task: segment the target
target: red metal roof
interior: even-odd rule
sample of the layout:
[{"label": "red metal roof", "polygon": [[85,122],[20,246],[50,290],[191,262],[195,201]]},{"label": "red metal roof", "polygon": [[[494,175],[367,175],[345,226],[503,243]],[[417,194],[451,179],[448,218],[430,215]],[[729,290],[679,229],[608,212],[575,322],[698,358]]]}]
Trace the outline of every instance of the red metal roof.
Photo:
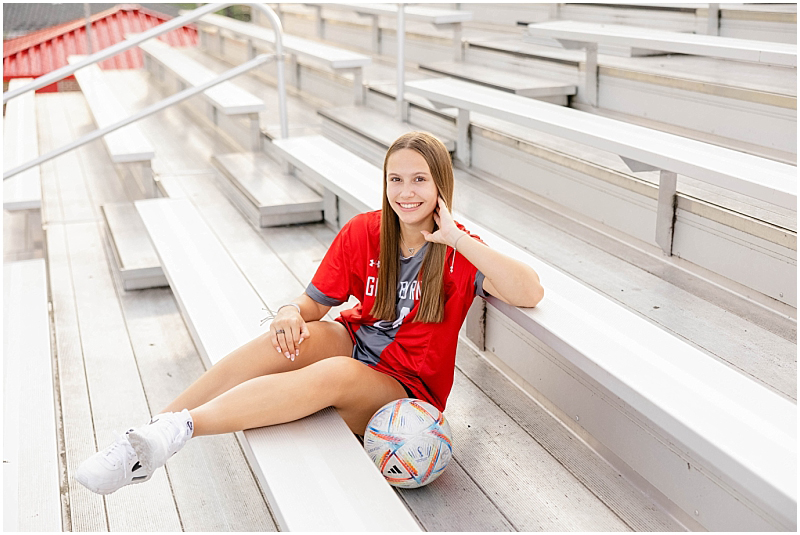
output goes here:
[{"label": "red metal roof", "polygon": [[[76,54],[87,54],[85,19],[80,19],[38,31],[3,43],[3,81],[15,78],[41,76],[68,64],[67,57]],[[169,20],[171,17],[131,4],[123,4],[91,16],[91,32],[93,51],[97,52],[124,40],[127,33],[140,33]],[[143,67],[142,53],[137,47],[98,63],[102,69],[130,69]],[[158,37],[171,46],[195,46],[198,38],[196,29],[192,24]],[[56,83],[38,91],[56,91]]]}]

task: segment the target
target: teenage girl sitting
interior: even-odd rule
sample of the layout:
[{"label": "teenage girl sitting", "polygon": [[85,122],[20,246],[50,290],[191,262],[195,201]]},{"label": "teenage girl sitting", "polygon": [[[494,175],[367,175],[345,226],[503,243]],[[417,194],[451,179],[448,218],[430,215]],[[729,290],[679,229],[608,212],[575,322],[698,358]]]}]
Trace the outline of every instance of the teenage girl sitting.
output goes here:
[{"label": "teenage girl sitting", "polygon": [[[191,438],[290,422],[332,405],[355,434],[363,435],[370,417],[387,402],[408,397],[423,399],[443,411],[453,383],[458,333],[475,296],[493,296],[514,306],[535,307],[545,294],[535,270],[490,248],[452,219],[451,211],[455,183],[449,152],[439,140],[427,133],[413,132],[400,137],[390,146],[384,162],[383,209],[354,216],[338,233],[306,291],[292,303],[280,307],[267,332],[229,354],[200,377],[147,425],[131,430],[81,464],[76,479],[95,493],[108,494],[128,484],[144,482]],[[352,294],[361,304],[340,314],[335,321],[320,321],[330,308],[346,302]]]}]

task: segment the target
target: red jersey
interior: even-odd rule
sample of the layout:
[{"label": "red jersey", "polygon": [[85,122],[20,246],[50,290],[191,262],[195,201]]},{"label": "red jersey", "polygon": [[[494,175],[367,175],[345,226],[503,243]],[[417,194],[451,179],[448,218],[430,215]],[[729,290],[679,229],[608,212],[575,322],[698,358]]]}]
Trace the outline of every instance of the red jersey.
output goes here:
[{"label": "red jersey", "polygon": [[[415,321],[420,301],[419,270],[424,254],[422,250],[413,257],[401,259],[397,296],[397,320],[393,322],[380,321],[370,315],[376,294],[380,252],[380,232],[381,210],[357,215],[344,225],[329,248],[306,291],[311,298],[325,306],[337,306],[347,301],[351,295],[360,301],[358,305],[341,313],[335,320],[345,325],[354,343],[353,357],[396,379],[410,390],[414,396],[426,401],[443,411],[453,383],[458,333],[475,296],[487,297],[482,287],[484,276],[464,257],[448,246],[444,271],[444,317],[442,323],[423,323]],[[478,236],[470,234],[472,238],[482,242]],[[456,222],[459,229],[469,232]]]}]

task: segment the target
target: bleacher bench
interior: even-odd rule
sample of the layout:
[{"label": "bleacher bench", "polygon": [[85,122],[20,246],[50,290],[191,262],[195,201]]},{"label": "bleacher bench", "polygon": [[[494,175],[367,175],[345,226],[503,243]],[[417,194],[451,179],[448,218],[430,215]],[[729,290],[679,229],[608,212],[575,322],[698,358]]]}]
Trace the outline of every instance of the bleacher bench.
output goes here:
[{"label": "bleacher bench", "polygon": [[[4,142],[3,167],[6,172],[39,157],[36,111],[34,91],[29,91],[8,102],[4,119]],[[3,181],[3,210],[39,210],[41,206],[41,174],[38,165]],[[33,81],[30,77],[10,80],[8,90],[14,90]]]},{"label": "bleacher bench", "polygon": [[535,37],[545,37],[558,40],[567,48],[583,48],[589,43],[625,46],[676,53],[712,57],[793,67],[797,67],[797,45],[765,41],[677,32],[623,25],[603,24],[575,21],[551,21],[528,24],[528,35]]},{"label": "bleacher bench", "polygon": [[440,78],[407,82],[405,91],[423,96],[438,106],[458,108],[456,154],[463,163],[469,164],[468,126],[470,112],[480,113],[619,155],[633,172],[661,170],[656,231],[656,241],[667,255],[671,255],[677,174],[685,175],[732,191],[796,211],[797,195],[796,167],[725,148],[601,116],[509,94],[501,91],[450,78]]},{"label": "bleacher bench", "polygon": [[[132,163],[141,163],[145,168],[145,193],[149,198],[156,195],[155,184],[152,178],[152,161],[155,156],[154,148],[135,122],[103,136],[103,142],[111,159],[115,164]],[[106,82],[101,69],[97,64],[92,64],[75,72],[75,76],[81,89],[97,127],[101,129],[118,122],[129,117],[130,113],[120,104],[111,88]],[[73,65],[83,60],[87,56],[75,55],[68,57],[68,62]]]},{"label": "bleacher bench", "polygon": [[3,470],[4,488],[3,531],[30,531],[43,532],[62,531],[60,472],[52,362],[46,266],[43,259],[4,263],[3,406]]},{"label": "bleacher bench", "polygon": [[[363,67],[371,63],[371,57],[295,36],[283,34],[282,45],[289,56],[296,87],[298,78],[296,71],[298,58],[309,60],[314,63],[321,64],[338,73],[349,73],[353,74],[354,90],[354,102],[362,105],[364,101],[363,78]],[[274,49],[275,35],[273,30],[250,23],[240,21],[227,17],[211,14],[203,17],[196,23],[201,27],[206,26],[220,29],[229,32],[238,38],[248,41],[251,47],[262,47],[270,50]],[[252,57],[256,52],[251,48],[249,52]],[[201,39],[206,35],[201,32]]]},{"label": "bleacher bench", "polygon": [[553,21],[541,23],[533,23],[528,25],[527,39],[549,38],[558,40],[565,48],[586,48],[586,70],[585,87],[586,97],[590,104],[597,107],[597,92],[598,74],[597,49],[598,45],[618,45],[658,51],[713,57],[731,60],[753,62],[791,67],[797,67],[797,45],[708,35],[699,35],[620,25],[570,21]]},{"label": "bleacher bench", "polygon": [[[250,122],[250,133],[252,149],[257,151],[260,147],[260,126],[258,113],[266,109],[264,102],[260,99],[229,81],[225,81],[207,90],[202,93],[209,107],[207,116],[215,126],[219,126],[221,119],[220,114],[227,117],[246,116]],[[151,39],[140,44],[139,48],[144,52],[145,66],[150,72],[156,72],[156,78],[163,83],[160,74],[164,68],[178,78],[179,90],[198,86],[217,78],[218,74],[177,50],[156,39]],[[134,35],[128,34],[125,38],[130,38]]]},{"label": "bleacher bench", "polygon": [[[335,410],[331,407],[295,422],[244,431],[240,439],[253,469],[260,481],[281,530],[294,531],[420,531],[417,523],[374,465],[359,442]],[[149,234],[188,328],[207,368],[230,352],[265,332],[268,326],[260,326],[264,303],[188,199],[148,199],[135,203]],[[273,310],[282,304],[268,299],[267,305]]]},{"label": "bleacher bench", "polygon": [[[779,527],[796,530],[796,405],[606,297],[567,276],[490,231],[456,212],[453,216],[493,248],[529,265],[540,274],[547,296],[536,309],[515,308],[491,296],[487,301],[505,316],[557,352],[663,433],[663,439],[687,452],[707,470],[764,511]],[[286,160],[310,179],[335,192],[357,212],[380,209],[382,196],[382,170],[364,161],[320,135],[277,140],[273,144]],[[687,484],[678,474],[658,472],[659,461],[652,452],[637,451],[625,461],[641,474],[655,474],[651,483],[673,500],[678,486]],[[626,443],[628,438],[612,432],[609,439]],[[607,422],[597,419],[601,429]]]},{"label": "bleacher bench", "polygon": [[[404,8],[404,19],[425,22],[432,24],[438,29],[453,29],[454,59],[458,61],[463,59],[462,36],[462,23],[473,20],[472,13],[467,11],[444,9],[436,7],[411,6],[407,5]],[[385,16],[396,17],[398,9],[396,4],[331,3],[306,3],[305,5],[315,8],[317,12],[317,32],[320,39],[324,38],[324,26],[322,22],[321,8],[351,11],[363,16],[368,16],[372,18],[372,49],[374,53],[380,54],[381,34],[379,24],[379,16]]]}]

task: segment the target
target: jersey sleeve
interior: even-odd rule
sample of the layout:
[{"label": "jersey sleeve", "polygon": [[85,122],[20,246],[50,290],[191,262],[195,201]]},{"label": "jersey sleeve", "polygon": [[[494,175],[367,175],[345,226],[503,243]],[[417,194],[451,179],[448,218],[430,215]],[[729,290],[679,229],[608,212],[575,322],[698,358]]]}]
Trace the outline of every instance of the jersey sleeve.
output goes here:
[{"label": "jersey sleeve", "polygon": [[351,226],[349,221],[339,232],[333,240],[315,274],[306,289],[306,294],[315,301],[326,306],[337,306],[347,301],[351,294],[350,282],[352,270],[346,252],[349,248]]},{"label": "jersey sleeve", "polygon": [[484,290],[483,285],[484,280],[486,276],[479,270],[477,270],[475,275],[474,286],[475,292],[475,296],[478,296],[484,298],[491,296],[492,295]]}]

